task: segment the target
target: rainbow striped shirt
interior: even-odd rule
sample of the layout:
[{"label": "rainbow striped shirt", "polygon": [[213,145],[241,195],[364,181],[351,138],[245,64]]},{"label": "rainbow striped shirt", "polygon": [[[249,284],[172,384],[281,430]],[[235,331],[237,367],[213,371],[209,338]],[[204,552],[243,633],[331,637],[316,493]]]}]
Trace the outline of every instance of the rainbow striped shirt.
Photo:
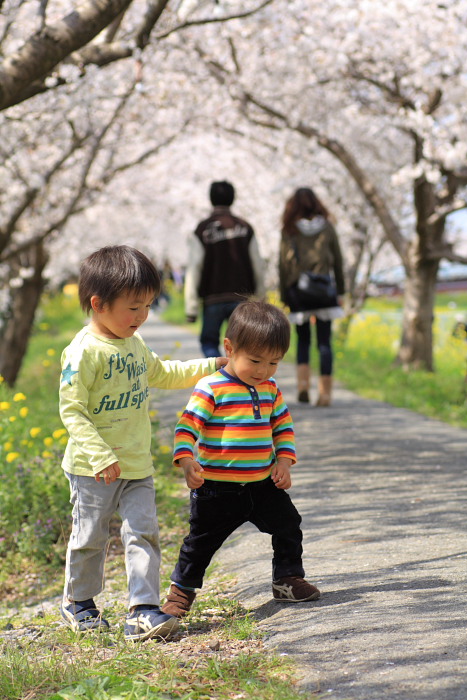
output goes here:
[{"label": "rainbow striped shirt", "polygon": [[296,462],[294,431],[291,416],[276,382],[271,378],[254,387],[244,383],[222,369],[198,381],[186,408],[176,426],[175,435],[174,463],[184,457],[194,458],[194,447],[198,440],[198,460],[204,470],[204,479],[231,482],[251,482],[263,480],[268,477],[278,456],[286,457]]}]

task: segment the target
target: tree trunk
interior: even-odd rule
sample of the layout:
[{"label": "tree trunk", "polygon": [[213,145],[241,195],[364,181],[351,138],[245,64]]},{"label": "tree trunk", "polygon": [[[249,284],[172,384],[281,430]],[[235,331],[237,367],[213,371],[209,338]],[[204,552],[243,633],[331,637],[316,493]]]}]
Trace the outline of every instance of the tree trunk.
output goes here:
[{"label": "tree trunk", "polygon": [[407,369],[424,369],[428,371],[434,371],[433,354],[433,326],[436,283],[439,264],[439,260],[430,260],[417,263],[407,276],[404,294],[404,304],[401,343],[396,362]]},{"label": "tree trunk", "polygon": [[11,300],[7,316],[0,333],[0,374],[9,386],[13,387],[18,376],[24,356],[26,352],[37,308],[40,300],[44,285],[42,274],[47,261],[47,256],[41,243],[32,251],[28,251],[28,266],[34,267],[34,275],[24,280],[22,286],[11,289]]}]

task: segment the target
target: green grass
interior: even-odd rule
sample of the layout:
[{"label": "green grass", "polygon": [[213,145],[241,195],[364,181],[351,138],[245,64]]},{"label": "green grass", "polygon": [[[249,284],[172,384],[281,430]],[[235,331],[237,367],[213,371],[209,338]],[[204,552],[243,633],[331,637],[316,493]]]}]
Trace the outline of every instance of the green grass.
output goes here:
[{"label": "green grass", "polygon": [[[34,623],[34,636],[22,638],[19,643],[0,642],[0,697],[4,700],[20,699],[25,700],[77,700],[83,698],[95,700],[141,700],[145,698],[198,700],[254,697],[260,700],[295,700],[312,697],[299,692],[294,664],[265,652],[254,626],[255,637],[246,644],[238,642],[228,623],[232,615],[248,618],[248,613],[232,601],[214,595],[194,610],[184,627],[193,629],[178,642],[131,644],[125,642],[119,630],[105,634],[78,635],[61,626],[50,615]],[[107,617],[114,623],[115,611]]]},{"label": "green grass", "polygon": [[394,364],[400,337],[401,301],[397,299],[378,299],[369,301],[362,312],[353,318],[346,338],[339,337],[339,324],[335,323],[335,377],[347,387],[365,397],[388,402],[461,427],[467,427],[466,376],[467,343],[464,338],[453,337],[452,331],[458,314],[464,314],[467,309],[467,294],[437,295],[434,329],[434,345],[435,373],[420,370],[407,372]]},{"label": "green grass", "polygon": [[[0,381],[0,457],[3,467],[0,476],[0,700],[224,700],[253,697],[259,700],[296,700],[306,697],[299,689],[295,664],[264,650],[258,625],[251,614],[226,594],[232,582],[226,577],[220,577],[215,566],[210,567],[204,588],[182,625],[183,634],[173,642],[130,644],[123,639],[123,622],[126,612],[126,580],[117,520],[106,566],[107,582],[102,604],[104,615],[112,626],[107,634],[75,634],[59,622],[58,601],[63,583],[65,545],[69,531],[70,511],[68,487],[60,465],[65,442],[58,414],[58,387],[61,351],[84,322],[76,298],[59,295],[44,300],[17,386],[12,391]],[[187,490],[171,465],[171,447],[160,443],[157,432],[157,415],[153,414],[153,451],[156,467],[156,486],[162,550],[161,591],[166,589],[182,538],[187,532],[188,508]],[[56,599],[56,613],[44,610],[32,619],[29,607],[45,599]]]}]

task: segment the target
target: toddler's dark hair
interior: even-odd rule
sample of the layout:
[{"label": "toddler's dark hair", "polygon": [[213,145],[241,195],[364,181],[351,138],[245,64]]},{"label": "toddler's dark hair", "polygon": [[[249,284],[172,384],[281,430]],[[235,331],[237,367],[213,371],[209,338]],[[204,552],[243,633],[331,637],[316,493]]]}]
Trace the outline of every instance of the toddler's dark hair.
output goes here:
[{"label": "toddler's dark hair", "polygon": [[290,324],[284,313],[277,307],[264,301],[249,300],[237,306],[230,317],[226,333],[226,337],[230,340],[235,351],[242,350],[259,353],[265,350],[275,352],[282,357],[287,352],[290,342]]},{"label": "toddler's dark hair", "polygon": [[118,297],[129,292],[154,292],[155,297],[159,295],[161,287],[159,275],[153,263],[142,253],[136,249],[125,245],[103,247],[90,255],[81,263],[79,285],[79,298],[82,309],[89,314],[91,310],[91,296],[98,295],[102,305],[106,303],[110,304]]}]

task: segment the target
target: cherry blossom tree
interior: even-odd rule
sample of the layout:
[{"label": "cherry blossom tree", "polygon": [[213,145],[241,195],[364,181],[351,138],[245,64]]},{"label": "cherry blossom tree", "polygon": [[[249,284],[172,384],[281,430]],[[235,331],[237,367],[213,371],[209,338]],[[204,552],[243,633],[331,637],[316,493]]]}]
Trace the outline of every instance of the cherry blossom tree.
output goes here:
[{"label": "cherry blossom tree", "polygon": [[[94,65],[102,67],[129,57],[138,55],[154,41],[159,41],[186,27],[222,23],[234,17],[240,18],[247,17],[273,0],[264,0],[258,3],[243,3],[226,0],[201,0],[197,2],[161,0],[148,0],[143,7],[131,0],[84,0],[77,6],[70,6],[65,0],[47,1],[38,4],[28,0],[22,3],[4,2],[0,5],[3,19],[0,29],[0,46],[5,57],[0,67],[0,109],[4,109],[28,99],[37,94],[71,83],[84,75],[87,66]],[[196,9],[196,15],[190,19],[187,14]],[[208,11],[204,17],[198,12]],[[77,70],[66,70],[73,65]]]},{"label": "cherry blossom tree", "polygon": [[[54,3],[10,2],[0,4],[0,47],[4,58],[0,66],[0,86],[2,177],[0,232],[0,266],[3,286],[0,292],[0,373],[10,385],[15,382],[23,358],[38,302],[45,283],[44,275],[53,242],[64,237],[70,220],[91,206],[114,178],[153,157],[184,131],[186,110],[175,110],[172,99],[148,103],[141,81],[143,51],[152,52],[151,39],[158,49],[154,62],[163,57],[164,49],[159,50],[159,42],[166,40],[170,46],[170,36],[188,26],[223,23],[231,19],[247,17],[272,1],[233,3],[199,2],[187,9],[188,2],[149,1],[145,8],[117,0],[84,3],[70,12],[67,3],[59,1]],[[154,120],[138,130],[133,120],[144,122],[143,115]],[[76,241],[68,240],[68,247],[76,245]]]},{"label": "cherry blossom tree", "polygon": [[[83,211],[99,198],[103,190],[114,178],[159,153],[179,133],[178,129],[165,139],[130,154],[121,153],[119,138],[133,96],[133,85],[111,107],[90,115],[88,105],[76,105],[64,122],[51,113],[49,121],[40,117],[41,132],[36,131],[37,114],[23,115],[16,125],[13,142],[1,144],[4,158],[3,173],[12,185],[1,193],[3,220],[1,231],[4,245],[0,257],[0,267],[3,273],[2,321],[0,339],[0,372],[9,384],[13,384],[20,369],[36,310],[46,281],[45,270],[50,258],[50,247],[57,238],[61,238],[70,219]],[[67,246],[79,250],[79,235],[74,240],[68,237]],[[23,159],[26,151],[30,156],[27,162]]]},{"label": "cherry blossom tree", "polygon": [[[222,28],[223,45],[218,34],[195,48],[219,86],[238,104],[238,111],[249,123],[264,132],[300,134],[305,152],[311,143],[327,152],[357,185],[361,196],[372,210],[381,231],[401,261],[406,273],[403,323],[398,361],[407,367],[433,368],[432,331],[435,285],[440,260],[467,262],[465,256],[456,253],[449,238],[449,216],[467,206],[467,130],[464,101],[466,87],[467,5],[456,0],[360,0],[328,0],[316,4],[300,0],[280,0],[263,12],[261,27],[253,20],[246,25],[240,42],[233,26]],[[304,153],[298,165],[308,160]]]},{"label": "cherry blossom tree", "polygon": [[[64,0],[40,4],[42,14],[34,15],[36,5],[31,0],[18,4],[3,2],[0,44],[5,57],[0,67],[0,127],[7,137],[0,145],[9,157],[8,196],[3,196],[0,248],[14,285],[33,277],[34,264],[11,257],[11,250],[25,254],[29,240],[38,266],[44,253],[49,259],[46,269],[76,270],[78,254],[94,243],[93,226],[99,231],[99,241],[111,236],[152,249],[157,228],[157,245],[176,256],[184,249],[184,237],[207,206],[207,188],[210,178],[229,177],[238,185],[240,213],[255,222],[263,252],[270,260],[273,285],[282,209],[286,198],[296,186],[313,185],[335,215],[347,258],[350,288],[366,279],[375,257],[390,246],[406,269],[404,316],[399,361],[405,365],[432,368],[432,319],[436,273],[441,259],[462,260],[449,239],[451,214],[466,207],[467,126],[464,113],[466,25],[466,7],[456,0],[321,0],[320,4],[306,0],[190,0],[150,1],[145,5],[104,0],[79,7],[71,16]],[[86,178],[86,193],[73,209],[73,217],[57,226],[43,215],[53,203],[64,206],[70,182],[79,183],[77,172],[86,160],[84,148],[69,150],[86,135],[87,148],[104,127],[129,84],[134,84],[133,94],[102,138],[103,153],[95,158]],[[120,164],[132,162],[148,148],[166,144],[163,158],[145,158],[143,168],[118,172]],[[64,158],[74,177],[60,179],[49,171]],[[18,151],[12,135],[18,124],[27,124],[27,135]],[[33,191],[46,187],[47,195],[41,200]],[[81,244],[78,252],[72,245],[78,235]],[[54,53],[50,49],[50,37],[55,37]]]}]

